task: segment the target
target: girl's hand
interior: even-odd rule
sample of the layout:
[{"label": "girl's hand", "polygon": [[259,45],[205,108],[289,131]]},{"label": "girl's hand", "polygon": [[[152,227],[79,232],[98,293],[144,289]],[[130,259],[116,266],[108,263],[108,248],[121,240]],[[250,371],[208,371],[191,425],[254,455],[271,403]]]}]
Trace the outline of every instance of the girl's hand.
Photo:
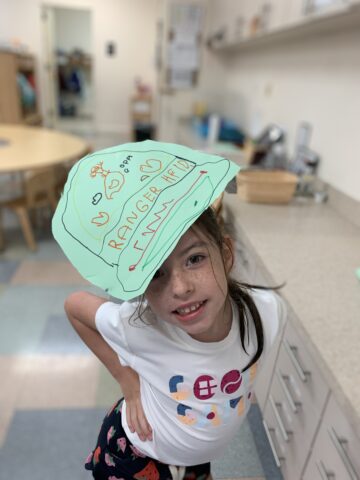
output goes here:
[{"label": "girl's hand", "polygon": [[139,375],[130,367],[123,367],[121,377],[120,383],[126,402],[126,415],[127,423],[131,432],[136,432],[142,441],[152,440],[152,430],[145,416],[141,402],[140,389],[140,384]]}]

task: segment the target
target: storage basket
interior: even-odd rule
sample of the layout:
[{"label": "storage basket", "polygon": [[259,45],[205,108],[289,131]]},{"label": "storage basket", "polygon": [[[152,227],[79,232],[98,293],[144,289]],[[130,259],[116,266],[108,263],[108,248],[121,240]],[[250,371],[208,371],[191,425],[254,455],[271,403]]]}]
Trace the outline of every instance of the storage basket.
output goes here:
[{"label": "storage basket", "polygon": [[294,194],[298,179],[296,175],[286,171],[278,170],[267,171],[261,170],[247,170],[241,171],[237,174],[237,192],[240,198],[248,202],[255,203],[284,204],[288,203]]}]

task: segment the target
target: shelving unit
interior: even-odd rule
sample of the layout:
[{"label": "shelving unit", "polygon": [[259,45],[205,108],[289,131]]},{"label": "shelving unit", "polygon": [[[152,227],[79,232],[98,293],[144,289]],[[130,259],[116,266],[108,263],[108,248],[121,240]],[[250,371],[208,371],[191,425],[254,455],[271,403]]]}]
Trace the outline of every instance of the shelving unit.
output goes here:
[{"label": "shelving unit", "polygon": [[[37,125],[41,123],[41,117],[39,113],[38,100],[36,88],[35,61],[34,57],[30,55],[22,55],[5,51],[0,53],[0,123],[16,123],[30,125]],[[18,78],[19,74],[23,75],[22,80],[29,83],[31,91],[35,93],[33,100],[25,103],[18,82]]]},{"label": "shelving unit", "polygon": [[274,28],[269,28],[268,30],[244,36],[236,40],[224,40],[214,44],[210,47],[212,51],[217,52],[231,53],[244,51],[260,47],[271,46],[285,42],[306,38],[311,36],[332,33],[339,31],[343,31],[349,28],[360,26],[360,5],[357,1],[348,5],[345,5],[340,9],[327,12],[316,12],[307,15],[303,15],[298,19],[290,23],[285,23]]}]

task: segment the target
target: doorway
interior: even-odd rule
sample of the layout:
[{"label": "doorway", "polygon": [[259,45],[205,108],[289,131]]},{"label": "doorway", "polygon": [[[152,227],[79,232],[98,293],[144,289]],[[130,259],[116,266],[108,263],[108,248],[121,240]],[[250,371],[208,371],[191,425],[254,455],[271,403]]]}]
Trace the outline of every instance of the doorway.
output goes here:
[{"label": "doorway", "polygon": [[45,57],[46,99],[46,124],[51,127],[80,134],[94,130],[93,60],[92,49],[92,12],[87,9],[83,9],[54,6],[42,6],[43,37]]}]

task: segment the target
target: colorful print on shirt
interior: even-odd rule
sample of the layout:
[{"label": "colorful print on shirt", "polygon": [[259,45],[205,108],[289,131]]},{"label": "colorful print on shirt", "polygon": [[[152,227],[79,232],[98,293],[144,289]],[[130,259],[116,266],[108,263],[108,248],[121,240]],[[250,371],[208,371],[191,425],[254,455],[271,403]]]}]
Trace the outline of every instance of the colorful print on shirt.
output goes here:
[{"label": "colorful print on shirt", "polygon": [[[187,425],[205,426],[210,424],[215,427],[230,421],[234,412],[240,417],[246,413],[251,402],[251,387],[255,379],[257,370],[257,363],[254,363],[249,369],[242,373],[238,370],[233,370],[226,372],[220,380],[215,376],[207,374],[200,375],[192,382],[187,382],[183,375],[175,375],[170,378],[169,383],[169,389],[171,397],[178,402],[177,407],[177,417],[180,422]],[[185,403],[188,401],[204,401],[203,405],[200,404],[200,410],[195,410]],[[209,399],[222,394],[224,398],[223,403],[209,403]],[[240,388],[243,395],[239,394]]]}]

